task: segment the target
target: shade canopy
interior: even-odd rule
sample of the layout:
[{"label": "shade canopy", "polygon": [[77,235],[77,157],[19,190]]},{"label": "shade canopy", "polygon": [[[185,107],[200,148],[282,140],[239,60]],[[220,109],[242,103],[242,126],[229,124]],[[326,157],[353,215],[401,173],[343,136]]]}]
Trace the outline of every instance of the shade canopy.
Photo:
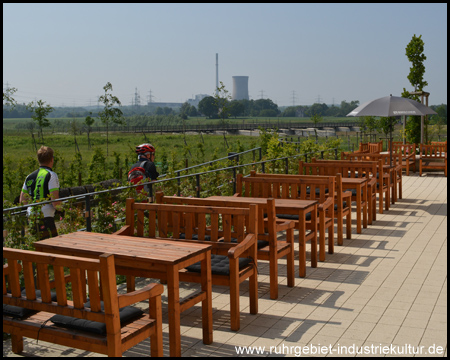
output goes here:
[{"label": "shade canopy", "polygon": [[405,116],[421,116],[429,114],[437,114],[434,110],[414,100],[406,98],[394,96],[392,95],[369,101],[359,106],[348,114],[346,116],[378,116],[382,117]]}]

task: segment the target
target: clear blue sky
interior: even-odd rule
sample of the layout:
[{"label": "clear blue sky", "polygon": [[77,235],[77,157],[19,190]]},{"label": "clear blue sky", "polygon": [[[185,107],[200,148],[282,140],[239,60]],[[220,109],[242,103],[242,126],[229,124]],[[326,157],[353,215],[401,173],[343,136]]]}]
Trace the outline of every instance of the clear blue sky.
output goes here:
[{"label": "clear blue sky", "polygon": [[407,78],[411,64],[405,54],[405,48],[414,34],[423,36],[426,72],[424,78],[430,84],[423,89],[430,92],[430,105],[447,103],[447,4],[192,4],[3,4],[3,90],[8,85],[19,89],[14,98],[21,103],[41,99],[54,106],[72,106],[95,105],[104,85],[111,81],[113,92],[124,105],[130,105],[136,88],[140,94],[142,104],[147,102],[150,91],[155,102],[183,102],[197,94],[214,94],[216,79],[215,53],[219,53],[219,80],[232,92],[232,76],[241,75],[249,76],[250,99],[270,98],[280,106],[293,105],[310,105],[318,101],[329,104],[357,100],[361,103],[390,94],[400,96],[404,87],[413,90]]}]

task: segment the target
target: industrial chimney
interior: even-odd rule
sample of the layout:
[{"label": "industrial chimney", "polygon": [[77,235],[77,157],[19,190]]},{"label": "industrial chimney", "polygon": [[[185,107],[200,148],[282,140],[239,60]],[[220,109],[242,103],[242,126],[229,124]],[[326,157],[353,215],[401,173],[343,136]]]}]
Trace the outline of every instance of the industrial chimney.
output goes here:
[{"label": "industrial chimney", "polygon": [[249,100],[248,85],[248,76],[232,76],[233,82],[232,100],[240,100],[244,99]]},{"label": "industrial chimney", "polygon": [[219,93],[218,89],[219,85],[218,70],[218,53],[216,53],[216,93],[217,97]]}]

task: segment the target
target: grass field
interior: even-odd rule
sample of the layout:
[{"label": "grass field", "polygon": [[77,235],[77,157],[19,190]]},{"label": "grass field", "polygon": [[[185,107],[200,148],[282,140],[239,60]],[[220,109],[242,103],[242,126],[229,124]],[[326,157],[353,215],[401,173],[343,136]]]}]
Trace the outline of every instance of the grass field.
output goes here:
[{"label": "grass field", "polygon": [[[225,121],[231,124],[240,124],[248,122],[252,123],[263,122],[277,123],[280,122],[305,123],[311,122],[309,117],[302,118],[296,117],[265,118],[263,117],[253,117],[251,118],[230,118]],[[8,131],[17,130],[19,126],[22,129],[28,123],[32,121],[30,118],[3,118],[3,131]],[[187,124],[201,125],[205,124],[209,124],[213,125],[217,124],[222,120],[218,119],[207,119],[203,117],[190,117],[184,122]],[[323,122],[353,122],[357,119],[345,117],[323,117]],[[74,119],[80,124],[84,122],[85,118],[83,117],[78,117],[72,118],[62,117],[60,118],[49,118],[51,124],[53,124],[57,121],[68,122]],[[97,119],[93,126],[103,126],[103,124]],[[47,129],[43,131],[48,131],[51,129]]]}]

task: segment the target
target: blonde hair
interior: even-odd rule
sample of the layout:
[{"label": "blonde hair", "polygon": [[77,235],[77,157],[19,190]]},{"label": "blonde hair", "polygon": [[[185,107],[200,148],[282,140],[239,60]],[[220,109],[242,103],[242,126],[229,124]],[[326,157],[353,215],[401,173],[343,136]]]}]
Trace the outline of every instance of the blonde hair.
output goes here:
[{"label": "blonde hair", "polygon": [[53,158],[53,156],[54,152],[52,148],[45,146],[41,146],[37,153],[39,164],[48,164]]}]

